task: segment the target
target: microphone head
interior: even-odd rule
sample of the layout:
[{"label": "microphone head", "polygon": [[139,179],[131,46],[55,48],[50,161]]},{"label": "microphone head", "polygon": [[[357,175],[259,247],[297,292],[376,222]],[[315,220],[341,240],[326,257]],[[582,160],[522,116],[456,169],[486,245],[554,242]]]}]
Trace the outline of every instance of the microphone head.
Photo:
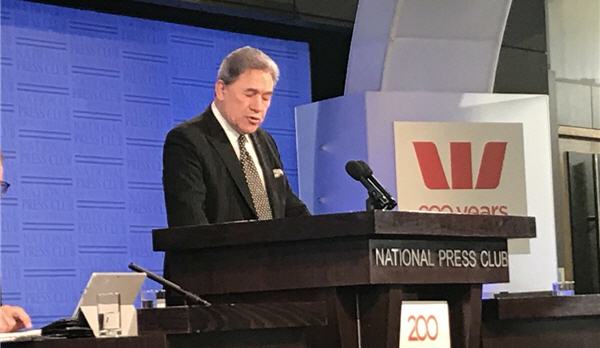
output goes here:
[{"label": "microphone head", "polygon": [[352,160],[347,162],[345,168],[347,172],[350,176],[356,180],[360,181],[360,180],[372,175],[372,171],[368,165],[363,161],[356,161]]},{"label": "microphone head", "polygon": [[365,162],[360,160],[358,161],[357,161],[361,167],[364,174],[364,177],[369,177],[373,175],[373,172],[369,165]]}]

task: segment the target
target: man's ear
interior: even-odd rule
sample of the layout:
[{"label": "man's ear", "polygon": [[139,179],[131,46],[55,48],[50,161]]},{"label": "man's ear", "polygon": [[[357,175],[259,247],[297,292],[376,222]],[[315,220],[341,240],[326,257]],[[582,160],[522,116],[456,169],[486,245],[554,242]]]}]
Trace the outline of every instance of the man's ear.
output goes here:
[{"label": "man's ear", "polygon": [[220,101],[222,101],[224,98],[225,90],[226,86],[224,82],[221,80],[217,80],[214,87],[215,91],[215,98]]}]

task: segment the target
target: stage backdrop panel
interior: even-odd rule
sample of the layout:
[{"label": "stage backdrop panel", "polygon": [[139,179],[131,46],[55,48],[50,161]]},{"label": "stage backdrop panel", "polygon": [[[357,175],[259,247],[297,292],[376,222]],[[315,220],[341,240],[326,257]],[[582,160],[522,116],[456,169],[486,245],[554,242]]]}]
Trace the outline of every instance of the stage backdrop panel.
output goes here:
[{"label": "stage backdrop panel", "polygon": [[[556,281],[556,256],[552,172],[550,123],[548,113],[548,97],[543,95],[526,95],[470,93],[388,92],[368,92],[321,101],[297,108],[297,121],[301,196],[315,213],[332,213],[364,210],[367,192],[361,184],[350,177],[343,168],[347,161],[359,159],[368,162],[379,182],[398,200],[400,207],[405,207],[405,200],[413,201],[424,197],[406,197],[407,192],[399,192],[395,181],[398,170],[405,175],[413,175],[413,185],[423,185],[421,172],[407,170],[405,162],[395,162],[394,122],[437,123],[455,122],[467,132],[481,124],[499,123],[512,124],[522,124],[526,206],[527,215],[535,217],[537,237],[529,241],[529,252],[524,254],[523,247],[509,256],[510,268],[510,283],[492,284],[484,287],[484,292],[489,293],[503,291],[545,291],[551,289],[551,284]],[[519,195],[522,183],[508,180],[506,189]],[[446,133],[458,141],[460,135],[451,128]],[[460,140],[484,139],[478,135]],[[430,134],[418,140],[432,141]],[[514,166],[509,170],[518,171],[520,166]],[[522,173],[511,173],[514,181],[514,174],[521,177]],[[505,179],[512,177],[504,173]],[[487,212],[479,209],[479,214]]]},{"label": "stage backdrop panel", "polygon": [[0,245],[4,302],[25,306],[37,325],[70,315],[91,271],[125,271],[128,263],[133,261],[161,273],[163,255],[152,252],[150,230],[166,225],[161,179],[163,139],[167,131],[175,125],[202,112],[212,98],[212,86],[220,61],[229,51],[246,44],[263,49],[279,63],[282,75],[265,126],[276,137],[292,187],[297,188],[297,171],[293,107],[310,102],[309,52],[307,44],[73,9],[19,1],[4,0],[2,4],[1,45],[1,146],[5,159],[5,179],[12,184],[9,193],[2,198],[2,231]]}]

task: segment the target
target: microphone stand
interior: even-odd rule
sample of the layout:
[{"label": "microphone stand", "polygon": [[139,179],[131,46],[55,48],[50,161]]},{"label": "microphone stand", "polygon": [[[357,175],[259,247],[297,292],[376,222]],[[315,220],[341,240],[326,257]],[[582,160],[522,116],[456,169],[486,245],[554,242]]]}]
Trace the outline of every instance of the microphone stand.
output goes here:
[{"label": "microphone stand", "polygon": [[147,277],[157,282],[165,287],[170,289],[182,295],[184,298],[186,305],[189,304],[194,305],[199,304],[207,307],[211,306],[211,303],[203,299],[197,295],[182,288],[178,285],[162,277],[131,262],[128,266],[131,270],[142,273],[145,273]]},{"label": "microphone stand", "polygon": [[373,211],[377,209],[382,209],[380,208],[376,208],[375,203],[376,201],[372,198],[374,197],[369,196],[368,197],[365,202],[366,206],[366,211]]},{"label": "microphone stand", "polygon": [[366,206],[366,211],[381,210],[391,210],[396,207],[397,203],[394,199],[390,197],[386,197],[379,192],[375,193],[369,192],[368,197],[365,202]]}]

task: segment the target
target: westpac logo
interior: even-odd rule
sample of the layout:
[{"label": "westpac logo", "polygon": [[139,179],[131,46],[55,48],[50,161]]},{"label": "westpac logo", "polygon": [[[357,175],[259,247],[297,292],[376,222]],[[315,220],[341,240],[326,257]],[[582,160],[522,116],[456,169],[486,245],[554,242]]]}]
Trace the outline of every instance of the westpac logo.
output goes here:
[{"label": "westpac logo", "polygon": [[[498,142],[493,141],[485,143],[479,167],[477,173],[475,185],[473,185],[473,171],[471,146],[471,142],[450,142],[450,164],[451,188],[455,190],[460,189],[496,189],[499,185],[502,173],[507,144],[507,142]],[[444,170],[436,144],[434,142],[412,141],[418,162],[422,178],[426,187],[432,190],[446,190],[450,189],[446,174]]]}]

